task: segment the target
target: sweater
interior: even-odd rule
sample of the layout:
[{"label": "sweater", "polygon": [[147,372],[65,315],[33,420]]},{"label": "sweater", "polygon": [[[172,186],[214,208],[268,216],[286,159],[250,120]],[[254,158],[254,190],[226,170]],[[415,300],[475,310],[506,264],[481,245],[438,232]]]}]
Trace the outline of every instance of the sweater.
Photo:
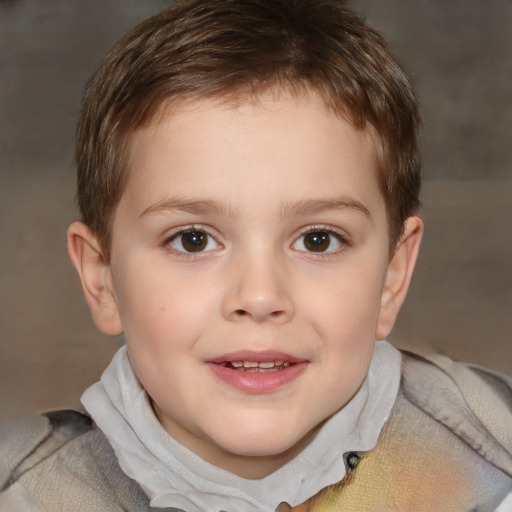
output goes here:
[{"label": "sweater", "polygon": [[[343,455],[346,472],[341,481],[324,489],[293,509],[284,502],[276,508],[276,512],[351,512],[378,511],[431,512],[512,511],[512,380],[482,368],[456,363],[442,356],[430,360],[408,353],[403,353],[401,386],[390,416],[383,427],[376,448],[367,452],[348,452]],[[147,497],[139,485],[124,474],[107,439],[87,415],[74,411],[59,411],[36,417],[14,420],[0,427],[0,512],[41,512],[172,511],[177,509],[151,508]]]}]

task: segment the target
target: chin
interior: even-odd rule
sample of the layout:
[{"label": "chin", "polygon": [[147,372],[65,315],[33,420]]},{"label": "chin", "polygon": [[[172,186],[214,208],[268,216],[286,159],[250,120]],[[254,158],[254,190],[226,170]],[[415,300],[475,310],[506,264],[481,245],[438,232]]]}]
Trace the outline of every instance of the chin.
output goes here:
[{"label": "chin", "polygon": [[289,432],[282,432],[278,426],[270,430],[247,433],[235,438],[231,437],[218,444],[223,450],[234,455],[246,457],[270,457],[279,456],[284,454],[298,445],[302,446],[302,440],[309,436],[305,435],[299,435]]}]

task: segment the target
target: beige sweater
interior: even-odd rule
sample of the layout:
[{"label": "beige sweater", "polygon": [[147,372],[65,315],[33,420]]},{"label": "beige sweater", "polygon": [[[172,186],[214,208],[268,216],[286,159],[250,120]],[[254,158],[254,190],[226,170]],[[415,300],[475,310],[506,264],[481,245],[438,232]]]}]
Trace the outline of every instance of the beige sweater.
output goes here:
[{"label": "beige sweater", "polygon": [[[512,490],[512,383],[507,378],[482,369],[454,363],[445,357],[430,361],[411,354],[404,354],[401,389],[391,415],[382,432],[377,447],[369,452],[344,454],[347,474],[341,482],[324,490],[303,504],[292,509],[285,504],[278,507],[278,511],[348,512],[352,511],[461,512],[495,510]],[[123,473],[107,440],[88,417],[74,411],[61,411],[43,416],[13,421],[2,425],[0,432],[0,512],[90,512],[172,510],[149,508],[148,499],[137,483]],[[507,504],[502,504],[499,511],[511,510]]]}]

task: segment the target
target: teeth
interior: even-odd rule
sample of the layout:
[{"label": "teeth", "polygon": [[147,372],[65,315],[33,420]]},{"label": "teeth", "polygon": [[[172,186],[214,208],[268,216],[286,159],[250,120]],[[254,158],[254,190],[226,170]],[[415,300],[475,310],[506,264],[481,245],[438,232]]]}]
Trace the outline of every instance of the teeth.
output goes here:
[{"label": "teeth", "polygon": [[248,372],[272,372],[281,370],[290,366],[291,363],[279,360],[277,361],[258,362],[254,361],[238,361],[224,362],[220,364],[223,366],[230,366],[235,369]]}]

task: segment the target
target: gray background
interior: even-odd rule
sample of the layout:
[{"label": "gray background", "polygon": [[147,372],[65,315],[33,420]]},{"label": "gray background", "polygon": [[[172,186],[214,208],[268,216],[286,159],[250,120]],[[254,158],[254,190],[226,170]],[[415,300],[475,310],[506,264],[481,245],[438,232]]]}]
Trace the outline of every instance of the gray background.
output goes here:
[{"label": "gray background", "polygon": [[[512,326],[512,1],[506,0],[361,0],[353,3],[386,37],[411,74],[419,90],[424,116],[422,143],[424,159],[423,215],[427,228],[421,256],[410,294],[390,339],[398,346],[422,352],[440,351],[459,359],[473,361],[512,373],[512,352],[510,345]],[[164,0],[0,0],[0,416],[76,405],[81,390],[97,379],[122,340],[101,335],[92,324],[65,247],[65,228],[76,216],[74,201],[73,134],[80,99],[85,82],[102,57],[127,28],[167,4]]]}]

